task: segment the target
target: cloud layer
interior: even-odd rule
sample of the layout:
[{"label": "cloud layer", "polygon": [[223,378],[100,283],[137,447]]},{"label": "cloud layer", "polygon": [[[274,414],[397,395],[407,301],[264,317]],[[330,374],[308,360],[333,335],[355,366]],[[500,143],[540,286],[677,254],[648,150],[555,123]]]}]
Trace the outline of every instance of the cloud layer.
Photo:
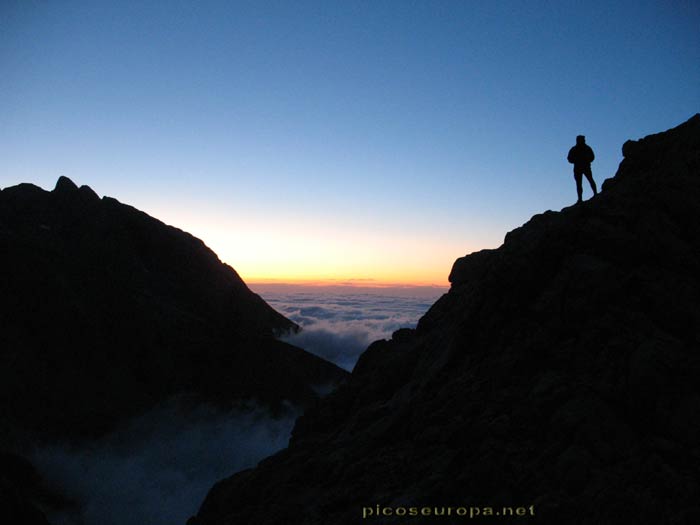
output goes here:
[{"label": "cloud layer", "polygon": [[302,332],[284,338],[289,342],[332,362],[347,370],[351,370],[362,352],[375,340],[389,338],[394,331],[400,328],[414,328],[419,319],[429,308],[437,297],[419,297],[384,295],[379,292],[371,293],[355,293],[344,291],[341,293],[312,293],[308,292],[288,293],[265,293],[264,298],[275,309],[302,326]]},{"label": "cloud layer", "polygon": [[291,409],[283,417],[273,418],[256,406],[243,407],[227,413],[205,406],[184,408],[179,402],[172,402],[132,421],[129,425],[100,440],[76,448],[60,445],[38,448],[31,459],[44,477],[64,494],[80,503],[74,510],[48,516],[53,525],[163,525],[184,524],[189,516],[195,514],[208,491],[215,482],[252,465],[286,446],[297,412]]},{"label": "cloud layer", "polygon": [[[37,448],[31,459],[42,475],[65,495],[80,503],[73,510],[48,516],[53,525],[168,525],[185,523],[188,517],[196,513],[206,494],[214,483],[256,463],[286,446],[298,411],[291,407],[280,417],[273,417],[264,409],[251,405],[226,412],[210,407],[174,400],[167,404],[154,409],[100,440],[75,447],[59,444]],[[303,332],[289,337],[288,341],[350,370],[371,341],[388,337],[398,328],[413,327],[438,296],[419,294],[412,296],[403,290],[393,294],[386,290],[364,291],[340,288],[314,291],[289,289],[263,292],[264,298],[276,309],[302,326]]]}]

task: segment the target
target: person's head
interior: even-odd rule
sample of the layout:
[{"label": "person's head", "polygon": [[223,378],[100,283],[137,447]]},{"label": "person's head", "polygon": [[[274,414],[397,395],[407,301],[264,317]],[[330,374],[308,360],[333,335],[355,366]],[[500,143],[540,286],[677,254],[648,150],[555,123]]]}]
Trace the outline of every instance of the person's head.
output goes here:
[{"label": "person's head", "polygon": [[576,143],[580,145],[581,144],[585,144],[585,136],[581,135],[578,135],[576,138]]}]

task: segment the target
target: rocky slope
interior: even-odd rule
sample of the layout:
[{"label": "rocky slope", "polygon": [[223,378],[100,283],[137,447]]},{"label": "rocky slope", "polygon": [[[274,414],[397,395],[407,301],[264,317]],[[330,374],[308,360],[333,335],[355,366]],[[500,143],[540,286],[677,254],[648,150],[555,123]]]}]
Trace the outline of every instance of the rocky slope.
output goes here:
[{"label": "rocky slope", "polygon": [[679,127],[623,145],[624,158],[615,177],[605,182],[602,193],[581,205],[539,215],[507,235],[502,247],[469,255],[456,261],[450,276],[452,287],[411,330],[399,330],[390,340],[373,343],[359,360],[348,383],[298,420],[290,447],[257,466],[216,484],[189,525],[265,524],[452,523],[443,517],[361,519],[362,506],[494,506],[533,506],[535,516],[482,518],[483,523],[589,524],[593,523],[686,524],[700,521],[700,278],[700,114]]},{"label": "rocky slope", "polygon": [[111,198],[100,198],[88,186],[79,187],[63,176],[51,193],[26,183],[0,191],[0,320],[0,393],[1,421],[45,437],[76,437],[100,435],[119,420],[128,418],[174,395],[190,394],[208,401],[223,403],[251,397],[273,406],[285,400],[306,403],[315,398],[314,385],[340,381],[346,375],[340,369],[304,351],[276,340],[273,335],[298,328],[250,291],[238,275],[198,239]]},{"label": "rocky slope", "polygon": [[251,292],[232,268],[224,263],[200,240],[109,197],[99,198],[92,189],[61,177],[51,193],[28,183],[0,190],[0,453],[0,520],[10,523],[47,524],[40,508],[58,510],[74,507],[78,503],[61,496],[62,487],[51,487],[24,457],[34,444],[52,445],[62,441],[87,449],[89,444],[130,419],[176,397],[185,410],[204,402],[225,409],[238,402],[253,400],[275,411],[289,402],[304,406],[316,399],[315,387],[342,382],[348,373],[296,347],[278,341],[274,336],[299,328]]}]

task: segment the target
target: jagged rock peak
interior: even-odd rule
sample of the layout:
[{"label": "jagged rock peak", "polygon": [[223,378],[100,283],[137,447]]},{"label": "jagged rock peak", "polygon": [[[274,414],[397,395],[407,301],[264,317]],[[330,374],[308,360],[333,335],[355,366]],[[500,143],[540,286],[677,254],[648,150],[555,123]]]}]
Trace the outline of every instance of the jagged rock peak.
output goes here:
[{"label": "jagged rock peak", "polygon": [[222,407],[246,398],[276,408],[286,401],[303,404],[316,400],[315,385],[339,383],[347,373],[315,356],[275,339],[275,335],[297,330],[298,326],[275,310],[247,287],[235,270],[224,263],[200,239],[106,196],[102,201],[88,186],[77,187],[68,177],[61,177],[52,192],[27,183],[0,191],[0,276],[0,319],[12,321],[3,324],[0,348],[0,437],[6,421],[41,436],[84,437],[103,435],[123,420],[174,396],[191,395]]},{"label": "jagged rock peak", "polygon": [[78,186],[69,178],[65,176],[60,176],[53,191],[56,192],[72,192],[78,190]]},{"label": "jagged rock peak", "polygon": [[628,186],[631,191],[639,190],[644,191],[651,191],[654,185],[667,183],[669,179],[688,176],[693,177],[697,176],[700,166],[700,114],[696,114],[688,120],[676,127],[661,133],[653,134],[637,140],[627,140],[622,147],[623,159],[615,176],[605,181],[602,186],[603,191],[608,191],[615,187],[621,186]]},{"label": "jagged rock peak", "polygon": [[79,187],[69,178],[65,176],[60,176],[52,193],[56,195],[66,197],[72,202],[78,202],[82,205],[88,204],[93,205],[99,202],[100,198],[96,192],[90,187],[86,185],[83,185]]},{"label": "jagged rock peak", "polygon": [[622,147],[622,153],[625,159],[630,159],[650,152],[649,150],[654,149],[656,153],[660,149],[664,149],[670,153],[674,153],[681,149],[687,150],[689,145],[697,144],[700,139],[700,112],[683,123],[665,132],[653,134],[638,140],[629,140],[624,143]]},{"label": "jagged rock peak", "polygon": [[86,185],[82,185],[79,189],[79,192],[83,198],[89,201],[99,201],[100,199],[97,193],[90,187]]}]

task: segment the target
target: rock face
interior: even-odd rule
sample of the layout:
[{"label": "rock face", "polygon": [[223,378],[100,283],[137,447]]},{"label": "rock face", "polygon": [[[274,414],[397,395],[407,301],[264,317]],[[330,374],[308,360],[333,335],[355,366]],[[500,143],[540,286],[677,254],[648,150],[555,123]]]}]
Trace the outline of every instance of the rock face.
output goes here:
[{"label": "rock face", "polygon": [[[438,506],[533,506],[535,516],[513,518],[518,523],[557,524],[625,523],[672,524],[700,523],[700,205],[700,114],[680,127],[624,145],[624,158],[615,177],[605,183],[603,193],[583,204],[533,217],[528,223],[508,234],[501,248],[474,253],[456,261],[451,273],[452,288],[422,318],[415,331],[401,330],[390,340],[374,342],[359,360],[348,383],[299,418],[288,449],[214,486],[191,525],[404,523],[408,520],[394,516],[362,520],[362,506]],[[447,523],[446,518],[431,517],[419,523]],[[502,516],[488,522],[506,523],[510,519]]]},{"label": "rock face", "polygon": [[26,459],[16,455],[0,451],[0,515],[4,523],[28,525],[50,525],[40,507],[57,508],[66,508],[73,503],[63,498],[49,488],[40,475]]},{"label": "rock face", "polygon": [[51,193],[26,183],[0,191],[0,316],[3,325],[0,334],[0,428],[19,428],[40,437],[90,437],[103,433],[118,421],[137,414],[174,395],[189,394],[217,404],[252,398],[274,406],[284,400],[305,403],[315,399],[313,386],[341,381],[346,374],[335,366],[297,348],[275,340],[274,335],[298,328],[250,291],[238,275],[198,239],[111,198],[99,198],[93,190],[61,177]]}]

